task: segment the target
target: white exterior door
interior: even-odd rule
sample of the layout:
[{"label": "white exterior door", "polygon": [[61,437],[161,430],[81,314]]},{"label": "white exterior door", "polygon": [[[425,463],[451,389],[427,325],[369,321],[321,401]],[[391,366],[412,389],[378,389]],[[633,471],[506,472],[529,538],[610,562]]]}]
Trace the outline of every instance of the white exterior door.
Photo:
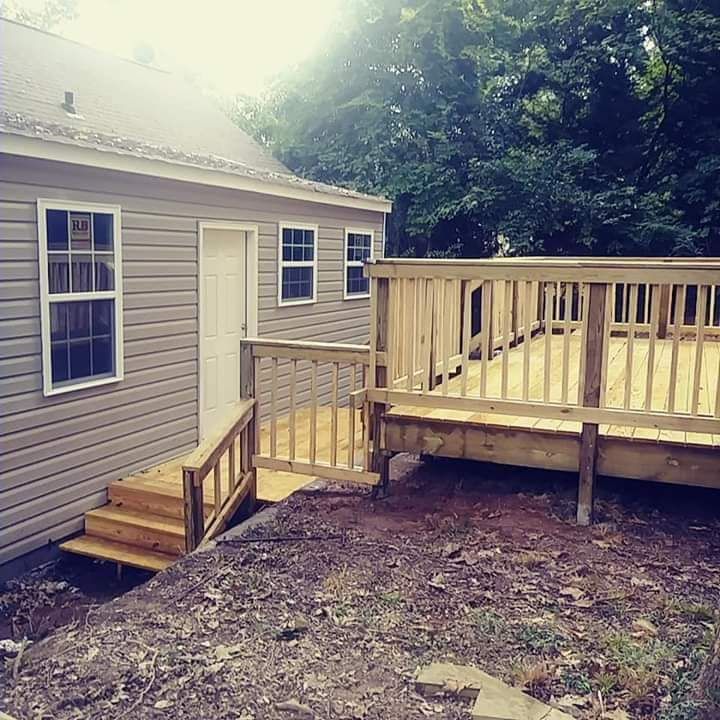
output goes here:
[{"label": "white exterior door", "polygon": [[239,230],[204,228],[202,248],[201,313],[200,420],[201,439],[208,437],[228,415],[232,405],[239,400],[239,340],[246,335],[247,317],[246,269],[247,265],[247,232]]}]

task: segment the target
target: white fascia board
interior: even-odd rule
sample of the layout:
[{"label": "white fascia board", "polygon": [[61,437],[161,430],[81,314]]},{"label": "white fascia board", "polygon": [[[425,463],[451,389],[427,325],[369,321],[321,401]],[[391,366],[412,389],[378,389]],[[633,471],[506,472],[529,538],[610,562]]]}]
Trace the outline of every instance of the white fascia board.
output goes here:
[{"label": "white fascia board", "polygon": [[299,187],[244,176],[214,168],[207,168],[169,160],[145,158],[123,152],[75,145],[68,141],[59,141],[4,132],[0,136],[0,151],[7,154],[68,163],[198,184],[225,188],[323,204],[381,212],[390,212],[393,203],[383,198],[363,198],[343,196],[303,187]]}]

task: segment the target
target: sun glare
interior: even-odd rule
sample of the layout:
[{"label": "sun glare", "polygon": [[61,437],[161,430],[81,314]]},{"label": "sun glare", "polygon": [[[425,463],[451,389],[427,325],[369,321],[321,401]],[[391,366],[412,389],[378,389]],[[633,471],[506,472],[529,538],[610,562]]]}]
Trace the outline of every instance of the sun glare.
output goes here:
[{"label": "sun glare", "polygon": [[219,93],[228,95],[236,93],[259,94],[284,69],[300,63],[314,51],[330,29],[342,0],[206,0],[202,2],[186,2],[182,0],[79,0],[78,17],[61,25],[56,32],[73,39],[127,57],[136,56],[140,48],[152,55],[155,64],[196,77],[202,84]]}]

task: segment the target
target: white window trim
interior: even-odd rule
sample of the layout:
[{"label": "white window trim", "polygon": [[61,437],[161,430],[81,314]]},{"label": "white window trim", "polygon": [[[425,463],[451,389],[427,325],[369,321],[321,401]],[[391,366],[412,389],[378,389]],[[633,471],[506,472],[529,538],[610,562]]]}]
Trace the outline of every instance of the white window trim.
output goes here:
[{"label": "white window trim", "polygon": [[[42,358],[43,382],[43,396],[50,396],[118,382],[124,379],[123,354],[123,322],[121,223],[121,206],[41,198],[37,200],[38,244]],[[96,291],[80,293],[49,294],[46,210],[57,210],[112,214],[113,218],[113,240],[115,271],[115,289],[111,291]],[[76,382],[68,381],[53,388],[52,377],[50,307],[51,302],[57,302],[82,299],[90,300],[99,299],[114,299],[115,363],[115,375]]]},{"label": "white window trim", "polygon": [[[287,221],[281,221],[278,226],[278,249],[277,294],[278,306],[286,307],[313,304],[317,302],[318,266],[319,242],[319,225],[299,223]],[[313,294],[311,298],[296,300],[284,300],[282,297],[282,272],[284,267],[313,267]],[[282,238],[284,229],[289,229],[310,230],[314,232],[314,249],[312,261],[284,261],[282,255]]]},{"label": "white window trim", "polygon": [[351,261],[347,260],[348,254],[348,248],[349,234],[364,234],[370,236],[370,259],[373,259],[375,254],[374,247],[375,238],[374,237],[374,229],[351,227],[346,227],[343,252],[343,257],[344,261],[343,268],[343,294],[344,300],[366,299],[370,298],[370,290],[366,293],[348,293],[348,267],[363,267],[364,262],[355,260]]}]

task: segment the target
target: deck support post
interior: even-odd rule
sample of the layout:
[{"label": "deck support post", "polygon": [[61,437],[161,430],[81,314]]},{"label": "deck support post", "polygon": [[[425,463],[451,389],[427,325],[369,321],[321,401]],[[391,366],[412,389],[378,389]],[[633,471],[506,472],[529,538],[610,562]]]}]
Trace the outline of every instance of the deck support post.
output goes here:
[{"label": "deck support post", "polygon": [[183,473],[184,495],[185,539],[186,552],[192,552],[201,543],[204,533],[204,517],[203,488],[201,483],[197,482],[196,473],[185,469]]},{"label": "deck support post", "polygon": [[249,515],[253,512],[257,496],[257,469],[253,461],[253,455],[260,455],[260,435],[258,429],[260,417],[259,401],[256,397],[256,384],[255,361],[252,344],[242,341],[240,349],[240,399],[256,399],[252,417],[246,429],[248,458],[242,462],[243,467],[247,467],[250,477],[250,487],[246,501]]},{"label": "deck support post", "polygon": [[[584,378],[582,406],[599,408],[602,382],[603,362],[603,345],[605,341],[606,287],[605,283],[591,283],[589,287],[587,317],[587,340],[585,348]],[[595,480],[597,472],[598,440],[599,431],[597,423],[583,423],[580,438],[579,467],[579,480],[577,510],[577,523],[582,526],[589,526],[593,521]]]},{"label": "deck support post", "polygon": [[[371,470],[381,475],[381,486],[386,493],[388,482],[388,465],[389,459],[383,451],[384,440],[383,435],[383,418],[387,408],[386,403],[370,402],[370,429],[372,442],[371,451]],[[374,349],[377,353],[384,352],[389,361],[389,320],[390,304],[389,300],[390,282],[388,278],[378,278],[376,282],[376,308]],[[376,388],[387,388],[388,367],[376,364],[374,383]]]}]

